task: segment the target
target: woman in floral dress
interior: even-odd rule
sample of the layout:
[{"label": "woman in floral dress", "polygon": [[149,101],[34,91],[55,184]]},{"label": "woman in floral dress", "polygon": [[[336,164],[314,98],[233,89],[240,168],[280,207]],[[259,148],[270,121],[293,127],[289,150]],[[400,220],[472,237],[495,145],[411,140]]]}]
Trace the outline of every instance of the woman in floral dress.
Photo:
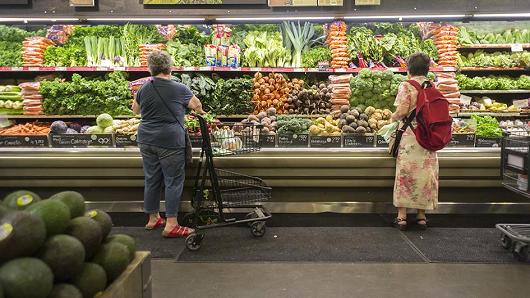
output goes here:
[{"label": "woman in floral dress", "polygon": [[[427,228],[427,222],[425,214],[425,210],[432,210],[436,208],[438,203],[438,178],[439,166],[436,152],[426,150],[417,142],[413,131],[409,127],[403,135],[399,147],[399,151],[396,162],[396,170],[393,200],[394,206],[398,208],[398,213],[395,223],[401,230],[407,229],[407,208],[413,209],[417,209],[416,223],[423,228]],[[396,111],[392,116],[392,121],[401,120],[403,126],[403,121],[416,107],[418,91],[408,82],[403,82],[399,88],[395,103]],[[417,53],[409,56],[408,67],[408,75],[410,80],[414,80],[421,84],[428,80],[426,77],[429,71],[430,59],[426,54],[421,53]],[[413,120],[412,124],[414,127],[415,123]]]}]

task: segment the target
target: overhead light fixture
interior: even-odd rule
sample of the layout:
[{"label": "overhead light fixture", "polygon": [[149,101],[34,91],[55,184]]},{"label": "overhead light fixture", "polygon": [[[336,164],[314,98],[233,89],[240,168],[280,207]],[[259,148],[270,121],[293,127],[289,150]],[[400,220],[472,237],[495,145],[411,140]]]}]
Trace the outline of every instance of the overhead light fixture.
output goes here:
[{"label": "overhead light fixture", "polygon": [[335,17],[325,17],[309,16],[305,17],[301,16],[292,16],[294,17],[287,16],[283,16],[285,17],[256,17],[252,18],[246,17],[228,17],[216,18],[215,20],[218,22],[232,22],[255,21],[277,21],[300,20],[308,20],[319,21],[317,20],[326,21],[335,19]]},{"label": "overhead light fixture", "polygon": [[86,20],[90,22],[92,21],[95,22],[151,22],[198,22],[205,21],[205,18],[182,18],[174,17],[176,18],[167,17],[155,18],[131,17],[123,18],[117,17],[114,17],[110,18],[87,18]]},{"label": "overhead light fixture", "polygon": [[474,14],[473,17],[478,18],[530,18],[530,13],[501,13],[497,14],[493,13],[492,14],[488,14],[476,13],[478,14]]},{"label": "overhead light fixture", "polygon": [[80,20],[77,18],[64,18],[58,17],[56,18],[0,18],[0,23],[4,22],[5,23],[9,22],[11,23],[22,22],[26,23],[31,22],[76,22]]},{"label": "overhead light fixture", "polygon": [[401,15],[403,16],[397,15],[393,15],[371,16],[348,16],[342,18],[348,20],[390,20],[395,19],[399,20],[410,19],[457,19],[467,17],[463,14],[454,14],[452,15]]}]

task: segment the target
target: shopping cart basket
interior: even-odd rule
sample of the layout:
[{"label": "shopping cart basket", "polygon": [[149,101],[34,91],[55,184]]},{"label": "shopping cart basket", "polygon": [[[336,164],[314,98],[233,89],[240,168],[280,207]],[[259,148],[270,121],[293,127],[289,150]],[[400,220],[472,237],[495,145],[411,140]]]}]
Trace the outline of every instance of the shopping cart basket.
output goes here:
[{"label": "shopping cart basket", "polygon": [[[262,179],[242,174],[216,168],[214,164],[214,157],[246,154],[260,150],[259,140],[260,132],[259,126],[250,124],[246,125],[238,124],[216,128],[210,131],[204,118],[200,116],[196,116],[199,121],[202,140],[202,145],[191,204],[194,211],[186,215],[182,222],[196,230],[186,238],[186,247],[190,250],[195,251],[199,249],[204,238],[204,230],[240,224],[248,224],[251,234],[256,237],[261,237],[265,234],[266,228],[265,223],[271,216],[270,212],[263,207],[260,203],[271,199],[272,190]],[[251,210],[245,217],[237,218],[235,213],[229,211],[245,210]]]},{"label": "shopping cart basket", "polygon": [[[501,168],[502,182],[504,187],[525,197],[530,199],[530,193],[528,185],[528,178],[530,162],[530,136],[510,135],[503,139],[501,155]],[[497,224],[495,227],[501,231],[501,243],[504,248],[511,250],[515,258],[520,261],[526,261],[529,255],[530,235],[530,224]]]}]

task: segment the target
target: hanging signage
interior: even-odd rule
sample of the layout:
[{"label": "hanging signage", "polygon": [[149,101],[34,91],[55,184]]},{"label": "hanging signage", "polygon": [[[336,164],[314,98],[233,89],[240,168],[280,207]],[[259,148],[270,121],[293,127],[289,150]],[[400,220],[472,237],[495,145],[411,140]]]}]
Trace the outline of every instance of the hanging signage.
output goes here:
[{"label": "hanging signage", "polygon": [[75,7],[94,7],[95,5],[95,0],[69,0],[70,6]]},{"label": "hanging signage", "polygon": [[318,0],[318,6],[343,6],[344,2],[343,0]]},{"label": "hanging signage", "polygon": [[318,4],[318,0],[269,0],[268,3],[269,3],[269,7],[282,7],[301,6],[317,6]]},{"label": "hanging signage", "polygon": [[381,0],[355,0],[355,5],[359,6],[368,5],[379,5],[381,4]]},{"label": "hanging signage", "polygon": [[143,0],[143,5],[219,5],[223,4],[238,5],[246,5],[261,4],[265,4],[267,0]]}]

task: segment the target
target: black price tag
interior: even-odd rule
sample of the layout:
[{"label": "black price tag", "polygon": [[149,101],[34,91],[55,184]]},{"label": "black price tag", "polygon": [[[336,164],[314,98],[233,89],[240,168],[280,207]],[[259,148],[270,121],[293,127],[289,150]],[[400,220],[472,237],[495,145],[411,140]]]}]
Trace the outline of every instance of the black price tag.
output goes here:
[{"label": "black price tag", "polygon": [[329,71],[330,67],[329,62],[319,62],[317,67],[319,71]]},{"label": "black price tag", "polygon": [[278,146],[281,147],[308,147],[309,139],[309,135],[307,134],[286,134],[284,135],[279,135],[278,138]]},{"label": "black price tag", "polygon": [[497,138],[491,138],[479,137],[477,136],[476,138],[475,147],[500,147],[501,141],[503,139]]},{"label": "black price tag", "polygon": [[383,137],[378,135],[376,139],[376,147],[388,147],[389,145],[385,140]]},{"label": "black price tag", "polygon": [[374,147],[374,135],[367,135],[351,134],[343,135],[343,146],[349,148],[365,148]]},{"label": "black price tag", "polygon": [[475,134],[453,134],[450,142],[447,146],[454,147],[474,147],[475,145]]},{"label": "black price tag", "polygon": [[272,148],[276,147],[276,135],[274,134],[264,134],[260,135],[260,146],[264,148]]},{"label": "black price tag", "polygon": [[190,135],[190,139],[192,148],[202,148],[202,136],[194,136]]},{"label": "black price tag", "polygon": [[112,134],[51,134],[51,141],[52,147],[66,148],[71,147],[75,148],[78,147],[86,147],[90,146],[107,147],[113,147]]},{"label": "black price tag", "polygon": [[115,141],[116,147],[136,147],[137,145],[137,135],[117,134],[115,136]]},{"label": "black price tag", "polygon": [[29,135],[25,136],[0,136],[0,147],[49,147],[49,141],[47,135]]},{"label": "black price tag", "polygon": [[310,147],[321,148],[340,148],[341,146],[341,136],[311,136],[310,139]]}]

